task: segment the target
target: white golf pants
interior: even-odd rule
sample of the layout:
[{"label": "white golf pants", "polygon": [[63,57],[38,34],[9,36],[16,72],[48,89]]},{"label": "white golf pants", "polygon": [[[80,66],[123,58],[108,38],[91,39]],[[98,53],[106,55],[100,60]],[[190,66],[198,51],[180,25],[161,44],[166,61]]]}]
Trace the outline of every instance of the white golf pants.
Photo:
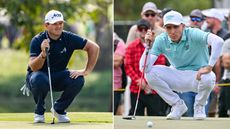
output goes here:
[{"label": "white golf pants", "polygon": [[204,105],[205,105],[206,101],[208,98],[210,93],[214,87],[216,78],[215,74],[212,72],[205,74],[201,75],[201,80],[196,80],[197,71],[187,70],[184,71],[169,67],[160,65],[156,65],[151,68],[150,72],[146,73],[145,76],[146,79],[151,88],[155,90],[169,105],[173,105],[178,101],[180,100],[179,96],[174,92],[172,91],[182,92],[186,92],[191,91],[196,92],[198,93],[195,98],[195,104]]}]

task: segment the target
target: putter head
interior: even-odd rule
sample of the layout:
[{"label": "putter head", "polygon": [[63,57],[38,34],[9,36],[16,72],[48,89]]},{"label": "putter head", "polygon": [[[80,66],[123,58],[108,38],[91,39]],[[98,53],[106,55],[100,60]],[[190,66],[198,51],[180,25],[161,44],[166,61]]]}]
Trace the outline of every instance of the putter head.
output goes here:
[{"label": "putter head", "polygon": [[52,120],[51,124],[55,124],[55,121],[53,117],[53,122]]},{"label": "putter head", "polygon": [[123,116],[122,119],[129,120],[135,120],[136,119],[135,116]]}]

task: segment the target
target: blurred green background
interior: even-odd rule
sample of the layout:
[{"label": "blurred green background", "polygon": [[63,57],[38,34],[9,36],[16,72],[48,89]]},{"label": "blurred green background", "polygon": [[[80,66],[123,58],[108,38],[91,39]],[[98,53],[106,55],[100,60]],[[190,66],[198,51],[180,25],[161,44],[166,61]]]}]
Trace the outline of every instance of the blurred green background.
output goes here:
[{"label": "blurred green background", "polygon": [[[86,76],[86,82],[82,90],[68,109],[69,111],[105,112],[111,111],[112,99],[112,6],[112,0],[0,0],[0,59],[1,60],[0,67],[0,112],[33,112],[35,105],[32,95],[28,97],[22,95],[20,89],[24,82],[27,66],[29,59],[29,46],[31,38],[44,29],[43,24],[45,15],[49,10],[54,9],[58,10],[62,12],[66,21],[65,25],[65,29],[76,33],[81,36],[96,42],[100,46],[101,50],[98,61],[93,72],[90,75]],[[76,51],[71,58],[68,68],[73,69],[79,69],[84,68],[87,60],[86,52],[81,51]],[[48,93],[46,100],[47,111],[51,108],[50,100],[50,96]],[[54,99],[60,96],[60,93],[54,93]]]}]

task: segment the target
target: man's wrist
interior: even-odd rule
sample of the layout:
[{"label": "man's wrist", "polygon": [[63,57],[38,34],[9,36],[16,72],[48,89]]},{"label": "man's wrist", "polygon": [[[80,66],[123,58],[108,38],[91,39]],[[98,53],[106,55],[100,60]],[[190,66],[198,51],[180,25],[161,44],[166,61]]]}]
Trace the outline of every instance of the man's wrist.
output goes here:
[{"label": "man's wrist", "polygon": [[213,66],[209,65],[207,66],[209,70],[212,70],[213,68]]},{"label": "man's wrist", "polygon": [[40,53],[40,57],[43,59],[46,59],[46,55],[45,57],[42,53]]}]

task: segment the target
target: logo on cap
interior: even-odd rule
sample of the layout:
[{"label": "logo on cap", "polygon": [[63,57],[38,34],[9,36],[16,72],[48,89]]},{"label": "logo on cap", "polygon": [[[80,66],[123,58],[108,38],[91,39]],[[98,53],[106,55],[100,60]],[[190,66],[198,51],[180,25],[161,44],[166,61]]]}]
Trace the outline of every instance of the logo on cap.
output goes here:
[{"label": "logo on cap", "polygon": [[56,13],[55,12],[51,18],[52,18],[52,19],[56,17],[61,17],[61,14]]},{"label": "logo on cap", "polygon": [[167,20],[171,20],[175,17],[173,15],[169,15],[167,16],[166,17]]}]

